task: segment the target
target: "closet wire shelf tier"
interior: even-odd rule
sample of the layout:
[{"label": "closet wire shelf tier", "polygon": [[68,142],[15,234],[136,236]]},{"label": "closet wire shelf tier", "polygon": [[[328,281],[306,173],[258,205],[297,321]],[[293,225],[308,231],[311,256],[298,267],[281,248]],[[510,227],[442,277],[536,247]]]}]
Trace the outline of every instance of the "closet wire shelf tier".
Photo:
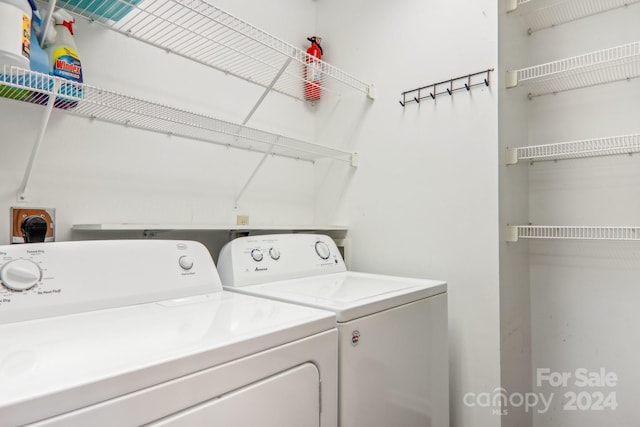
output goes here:
[{"label": "closet wire shelf tier", "polygon": [[187,138],[230,147],[312,162],[322,158],[328,158],[353,164],[355,154],[267,132],[193,112],[187,111],[88,85],[75,83],[60,78],[32,72],[21,68],[4,66],[0,81],[0,97],[15,99],[35,104],[46,105],[51,96],[57,95],[54,105],[56,109],[74,115]]},{"label": "closet wire shelf tier", "polygon": [[506,8],[507,12],[518,12],[527,28],[530,33],[566,23],[621,7],[640,2],[640,0],[526,0],[506,0]]},{"label": "closet wire shelf tier", "polygon": [[614,226],[538,226],[529,225],[525,226],[507,226],[507,242],[517,242],[520,238],[535,239],[558,239],[581,240],[613,240],[636,241],[640,240],[640,227]]},{"label": "closet wire shelf tier", "polygon": [[202,64],[235,76],[244,80],[301,100],[305,100],[305,68],[313,65],[313,71],[320,74],[320,81],[315,83],[322,92],[340,93],[347,89],[363,92],[373,99],[373,86],[325,62],[314,58],[301,49],[287,43],[252,25],[231,15],[203,0],[86,0],[58,0],[57,5],[75,14],[89,19],[125,35]]},{"label": "closet wire shelf tier", "polygon": [[559,143],[513,148],[507,148],[506,164],[515,164],[522,160],[527,160],[531,162],[582,158],[613,155],[628,154],[640,152],[640,134],[626,135]]},{"label": "closet wire shelf tier", "polygon": [[590,53],[543,64],[513,71],[507,71],[506,80],[507,89],[518,86],[525,86],[529,91],[529,97],[537,96],[571,90],[628,79],[640,77],[640,42],[627,44]]}]

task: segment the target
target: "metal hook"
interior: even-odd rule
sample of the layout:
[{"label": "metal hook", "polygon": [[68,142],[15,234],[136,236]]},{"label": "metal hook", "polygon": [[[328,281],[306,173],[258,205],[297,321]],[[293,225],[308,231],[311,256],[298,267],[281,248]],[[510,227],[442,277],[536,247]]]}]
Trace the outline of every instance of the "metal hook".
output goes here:
[{"label": "metal hook", "polygon": [[[421,100],[428,97],[421,95],[421,90],[431,89],[431,91],[427,91],[432,99],[435,100],[437,96],[445,93],[444,91],[438,91],[438,86],[444,86],[448,83],[450,84],[446,88],[446,93],[453,96],[453,92],[464,89],[461,87],[454,87],[454,82],[461,82],[466,80],[463,87],[469,92],[473,87],[483,84],[481,83],[472,83],[472,77],[486,74],[486,78],[484,78],[484,83],[486,86],[490,86],[490,73],[495,70],[491,69],[487,69],[479,72],[462,76],[425,86],[402,93],[402,101],[399,103],[404,107],[409,102],[414,101],[419,104]],[[411,94],[417,92],[417,96],[413,96],[412,99],[406,100],[406,94]]]}]

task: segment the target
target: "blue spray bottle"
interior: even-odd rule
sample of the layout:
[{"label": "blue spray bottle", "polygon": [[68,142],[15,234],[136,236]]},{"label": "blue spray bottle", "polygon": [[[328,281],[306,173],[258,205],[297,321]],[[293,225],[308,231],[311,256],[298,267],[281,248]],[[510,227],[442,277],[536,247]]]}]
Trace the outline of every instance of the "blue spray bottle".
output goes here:
[{"label": "blue spray bottle", "polygon": [[[49,71],[49,59],[48,55],[42,48],[38,40],[38,34],[45,30],[42,28],[42,19],[34,0],[29,0],[32,10],[31,46],[30,70],[40,74],[30,76],[29,86],[44,91],[51,91],[50,80],[48,77]],[[39,104],[46,104],[49,96],[39,91],[33,91],[30,95],[30,101]]]}]

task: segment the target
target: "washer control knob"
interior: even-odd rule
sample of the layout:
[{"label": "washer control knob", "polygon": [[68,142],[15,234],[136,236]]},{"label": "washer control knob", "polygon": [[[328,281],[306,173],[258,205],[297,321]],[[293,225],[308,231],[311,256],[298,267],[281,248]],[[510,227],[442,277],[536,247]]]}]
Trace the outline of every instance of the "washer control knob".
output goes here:
[{"label": "washer control knob", "polygon": [[269,253],[270,257],[274,260],[279,260],[280,258],[280,253],[278,249],[273,247],[269,249]]},{"label": "washer control knob", "polygon": [[4,265],[0,271],[0,280],[6,288],[16,291],[24,291],[34,287],[42,280],[42,272],[39,266],[31,260],[19,259],[11,261]]},{"label": "washer control knob", "polygon": [[254,261],[259,262],[263,259],[263,254],[261,250],[259,249],[253,249],[251,252],[251,257],[252,257]]},{"label": "washer control knob", "polygon": [[193,260],[188,256],[184,255],[179,258],[178,262],[181,268],[185,270],[190,270],[193,266]]},{"label": "washer control knob", "polygon": [[315,244],[315,250],[319,257],[325,260],[329,258],[331,254],[329,248],[326,243],[325,243],[321,241],[317,241]]}]

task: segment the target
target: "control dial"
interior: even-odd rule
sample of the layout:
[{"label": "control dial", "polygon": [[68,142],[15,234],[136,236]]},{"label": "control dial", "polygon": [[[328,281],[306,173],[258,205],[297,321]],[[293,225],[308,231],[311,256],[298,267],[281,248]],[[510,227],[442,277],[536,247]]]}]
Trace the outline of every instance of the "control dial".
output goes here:
[{"label": "control dial", "polygon": [[0,271],[0,280],[6,288],[16,291],[25,291],[37,285],[42,278],[42,272],[39,266],[31,260],[19,259],[8,262],[4,265]]},{"label": "control dial", "polygon": [[263,258],[263,254],[261,250],[259,249],[253,249],[251,252],[251,257],[252,257],[254,261],[258,262],[262,260]]},{"label": "control dial", "polygon": [[275,260],[279,260],[280,258],[280,253],[278,249],[276,248],[270,248],[269,250],[269,254],[272,259]]},{"label": "control dial", "polygon": [[325,243],[321,241],[317,241],[315,244],[315,250],[319,257],[325,260],[329,258],[331,253],[329,248],[326,243]]}]

